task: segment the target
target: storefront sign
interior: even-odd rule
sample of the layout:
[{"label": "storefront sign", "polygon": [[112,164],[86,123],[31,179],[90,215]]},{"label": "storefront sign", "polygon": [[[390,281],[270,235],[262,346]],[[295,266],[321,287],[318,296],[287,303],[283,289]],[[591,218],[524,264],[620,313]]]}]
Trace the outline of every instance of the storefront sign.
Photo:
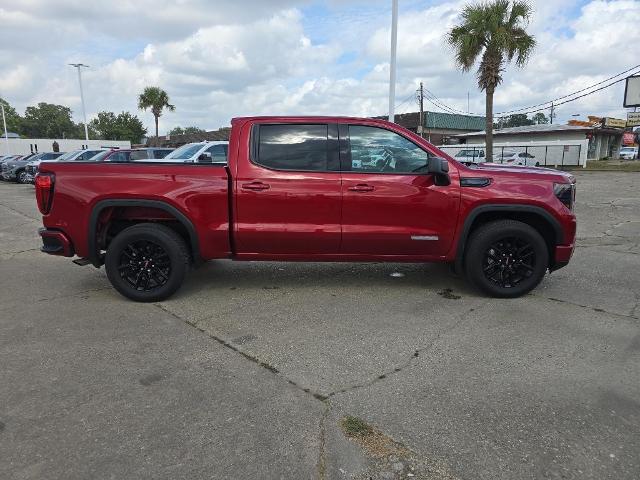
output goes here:
[{"label": "storefront sign", "polygon": [[633,132],[625,132],[623,135],[622,143],[625,145],[632,145],[634,144],[635,136]]},{"label": "storefront sign", "polygon": [[609,117],[606,117],[604,121],[604,126],[607,127],[620,128],[624,128],[628,125],[627,124],[626,120]]},{"label": "storefront sign", "polygon": [[627,127],[629,127],[640,126],[640,112],[629,112],[627,115]]},{"label": "storefront sign", "polygon": [[627,76],[626,83],[623,104],[624,108],[631,107],[640,106],[640,76],[637,75],[628,77]]}]

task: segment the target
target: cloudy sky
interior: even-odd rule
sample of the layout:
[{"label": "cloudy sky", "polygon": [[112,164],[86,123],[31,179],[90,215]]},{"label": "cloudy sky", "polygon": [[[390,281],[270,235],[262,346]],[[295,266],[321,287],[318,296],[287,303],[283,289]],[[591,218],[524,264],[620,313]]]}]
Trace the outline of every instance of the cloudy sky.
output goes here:
[{"label": "cloudy sky", "polygon": [[[273,0],[0,0],[0,94],[22,113],[26,106],[42,101],[71,106],[76,120],[82,119],[76,73],[67,63],[82,62],[92,66],[83,76],[89,117],[102,110],[136,112],[136,96],[147,85],[164,87],[177,109],[160,119],[160,134],[177,125],[212,129],[227,125],[232,116],[255,114],[317,114],[382,115],[387,114],[390,0],[333,0],[325,1]],[[537,104],[588,86],[640,63],[640,0],[608,1],[540,0],[532,2],[535,12],[529,28],[538,40],[538,48],[525,69],[509,68],[495,98],[497,112]],[[445,104],[466,112],[469,91],[471,112],[484,112],[484,95],[477,90],[474,73],[462,74],[454,68],[452,53],[442,40],[447,29],[456,23],[463,2],[448,1],[400,0],[398,60],[397,112],[415,111],[417,106],[411,97],[420,81]],[[575,114],[625,115],[622,105],[623,83],[557,109],[561,123]],[[152,132],[153,119],[150,113],[138,112]],[[428,110],[440,110],[427,102]]]}]

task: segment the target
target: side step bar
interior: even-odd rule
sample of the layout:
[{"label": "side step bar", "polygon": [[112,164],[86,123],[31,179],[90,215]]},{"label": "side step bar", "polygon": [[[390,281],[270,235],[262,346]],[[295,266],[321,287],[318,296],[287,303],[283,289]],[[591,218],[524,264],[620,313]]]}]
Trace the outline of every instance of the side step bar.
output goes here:
[{"label": "side step bar", "polygon": [[91,261],[87,258],[80,258],[79,259],[75,259],[74,258],[73,263],[80,266],[85,266],[91,264]]}]

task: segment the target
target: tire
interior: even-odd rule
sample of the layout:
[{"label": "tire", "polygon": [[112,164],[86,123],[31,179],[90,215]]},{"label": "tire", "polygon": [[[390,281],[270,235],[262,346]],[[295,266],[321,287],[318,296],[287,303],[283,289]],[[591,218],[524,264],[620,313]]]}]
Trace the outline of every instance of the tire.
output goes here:
[{"label": "tire", "polygon": [[495,221],[482,225],[473,232],[467,244],[464,261],[465,273],[470,282],[477,288],[492,297],[505,298],[514,298],[524,295],[536,287],[541,281],[545,274],[549,264],[549,255],[546,242],[538,231],[529,225],[518,221],[505,219]]},{"label": "tire", "polygon": [[537,161],[535,164],[535,167],[539,167],[540,165],[539,161],[538,163]]},{"label": "tire", "polygon": [[24,171],[20,171],[17,175],[17,181],[19,184],[23,184],[27,183],[26,178],[27,173],[23,170]]},{"label": "tire", "polygon": [[185,241],[173,230],[163,225],[150,223],[142,223],[124,229],[112,240],[106,252],[105,267],[108,278],[114,288],[125,297],[138,302],[153,302],[163,300],[169,297],[179,289],[189,268],[191,257]]}]

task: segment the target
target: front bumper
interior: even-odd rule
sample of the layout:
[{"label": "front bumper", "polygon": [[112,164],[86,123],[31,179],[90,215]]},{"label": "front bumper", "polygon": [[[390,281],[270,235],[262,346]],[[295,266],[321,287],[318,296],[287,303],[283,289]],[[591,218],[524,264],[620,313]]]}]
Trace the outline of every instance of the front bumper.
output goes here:
[{"label": "front bumper", "polygon": [[75,252],[72,244],[69,238],[63,232],[56,230],[52,230],[44,228],[40,228],[38,232],[42,239],[43,245],[40,250],[43,252],[52,255],[71,257],[75,255]]},{"label": "front bumper", "polygon": [[569,245],[557,245],[555,248],[554,257],[554,261],[550,271],[554,271],[564,267],[568,264],[572,256],[573,252],[575,248],[575,244],[573,243]]}]

